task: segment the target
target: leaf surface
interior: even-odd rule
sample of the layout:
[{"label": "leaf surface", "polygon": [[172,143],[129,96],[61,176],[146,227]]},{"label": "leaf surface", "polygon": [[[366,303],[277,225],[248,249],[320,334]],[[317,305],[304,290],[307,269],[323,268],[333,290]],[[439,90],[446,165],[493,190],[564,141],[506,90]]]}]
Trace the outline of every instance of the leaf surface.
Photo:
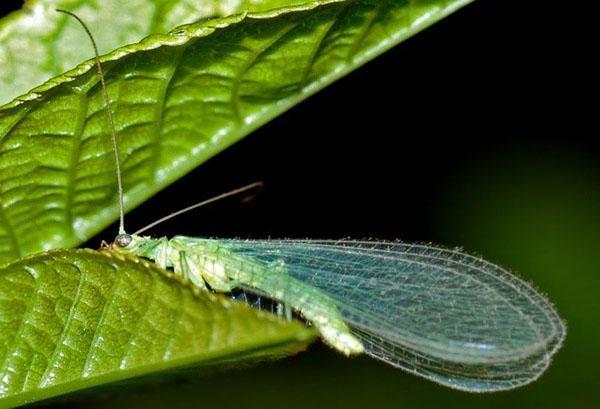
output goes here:
[{"label": "leaf surface", "polygon": [[0,104],[6,103],[30,90],[34,86],[63,73],[91,56],[91,48],[82,46],[81,28],[66,16],[55,12],[56,8],[67,9],[79,15],[89,27],[97,41],[101,53],[107,53],[119,47],[134,43],[151,34],[166,33],[172,28],[204,18],[230,15],[243,12],[261,11],[303,3],[305,0],[237,0],[231,1],[209,0],[33,0],[25,3],[22,9],[3,19],[0,25],[0,87],[3,91],[0,97]]},{"label": "leaf surface", "polygon": [[296,321],[284,321],[275,316],[223,297],[204,292],[196,294],[151,263],[90,250],[54,250],[13,263],[0,270],[0,408],[20,405],[90,387],[181,368],[202,368],[270,356],[287,354],[303,349],[314,337],[314,332]]}]

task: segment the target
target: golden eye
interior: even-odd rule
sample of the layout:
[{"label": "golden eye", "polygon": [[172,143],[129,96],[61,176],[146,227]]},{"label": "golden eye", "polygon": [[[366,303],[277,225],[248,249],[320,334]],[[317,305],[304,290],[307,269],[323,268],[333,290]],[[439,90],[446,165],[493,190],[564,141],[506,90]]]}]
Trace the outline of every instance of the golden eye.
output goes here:
[{"label": "golden eye", "polygon": [[119,247],[124,248],[128,246],[132,241],[133,239],[131,235],[127,234],[120,234],[115,238],[115,242]]}]

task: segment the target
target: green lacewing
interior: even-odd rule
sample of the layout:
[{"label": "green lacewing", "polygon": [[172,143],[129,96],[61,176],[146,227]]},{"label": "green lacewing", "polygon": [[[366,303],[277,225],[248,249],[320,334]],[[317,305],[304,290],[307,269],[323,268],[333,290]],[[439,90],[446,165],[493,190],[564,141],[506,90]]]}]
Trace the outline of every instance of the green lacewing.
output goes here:
[{"label": "green lacewing", "polygon": [[455,389],[476,392],[487,392],[510,389],[530,383],[542,374],[561,345],[566,334],[565,326],[551,303],[529,284],[499,266],[460,251],[432,246],[379,241],[267,240],[218,240],[180,236],[169,239],[140,236],[142,231],[182,213],[220,199],[254,188],[255,184],[238,189],[189,207],[159,220],[132,235],[125,232],[124,225],[123,192],[118,148],[110,104],[95,41],[82,20],[71,12],[59,10],[74,17],[81,23],[92,42],[106,107],[116,164],[120,210],[120,229],[115,241],[106,247],[113,251],[147,258],[172,271],[195,289],[225,293],[240,289],[262,295],[291,308],[317,329],[325,343],[347,355],[364,353],[391,365]]}]

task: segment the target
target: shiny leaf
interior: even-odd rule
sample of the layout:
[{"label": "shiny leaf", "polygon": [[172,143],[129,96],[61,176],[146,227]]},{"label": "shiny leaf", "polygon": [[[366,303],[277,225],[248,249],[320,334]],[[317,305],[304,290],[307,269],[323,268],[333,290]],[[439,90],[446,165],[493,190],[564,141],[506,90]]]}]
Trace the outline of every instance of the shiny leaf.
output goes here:
[{"label": "shiny leaf", "polygon": [[0,270],[0,407],[16,406],[90,387],[181,368],[201,368],[269,356],[285,354],[302,349],[314,338],[313,332],[296,321],[288,322],[240,303],[205,292],[195,294],[149,262],[123,258],[110,253],[87,250],[56,250],[24,259]]}]

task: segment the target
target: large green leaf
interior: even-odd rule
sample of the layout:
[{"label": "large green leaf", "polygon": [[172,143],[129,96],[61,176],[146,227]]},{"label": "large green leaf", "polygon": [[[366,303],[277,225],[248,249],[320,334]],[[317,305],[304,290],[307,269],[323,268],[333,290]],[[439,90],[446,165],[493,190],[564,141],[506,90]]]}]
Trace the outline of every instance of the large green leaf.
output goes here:
[{"label": "large green leaf", "polygon": [[[341,0],[311,2],[306,5],[203,21],[175,30],[169,34],[152,36],[136,44],[114,51],[103,58],[119,136],[126,189],[125,202],[130,209],[243,136],[335,80],[471,0]],[[0,109],[0,263],[49,248],[75,246],[99,231],[117,217],[114,167],[105,118],[105,110],[92,62],[87,62],[66,74],[56,78]],[[326,137],[316,130],[309,140]],[[80,43],[87,44],[82,31]]]},{"label": "large green leaf", "polygon": [[100,52],[105,53],[125,45],[134,43],[151,34],[164,33],[177,26],[190,23],[202,18],[231,15],[239,12],[262,11],[306,2],[303,0],[241,0],[233,1],[211,0],[32,0],[24,4],[23,9],[0,21],[0,90],[0,104],[4,104],[50,78],[63,73],[91,56],[89,47],[82,47],[80,26],[69,22],[67,16],[55,12],[56,8],[68,9],[84,19],[98,41]]},{"label": "large green leaf", "polygon": [[0,270],[0,408],[20,405],[81,389],[159,372],[192,367],[197,369],[298,351],[314,338],[314,332],[295,321],[288,322],[240,303],[205,292],[195,294],[149,262],[122,258],[111,253],[86,250],[55,250],[16,262]]}]

